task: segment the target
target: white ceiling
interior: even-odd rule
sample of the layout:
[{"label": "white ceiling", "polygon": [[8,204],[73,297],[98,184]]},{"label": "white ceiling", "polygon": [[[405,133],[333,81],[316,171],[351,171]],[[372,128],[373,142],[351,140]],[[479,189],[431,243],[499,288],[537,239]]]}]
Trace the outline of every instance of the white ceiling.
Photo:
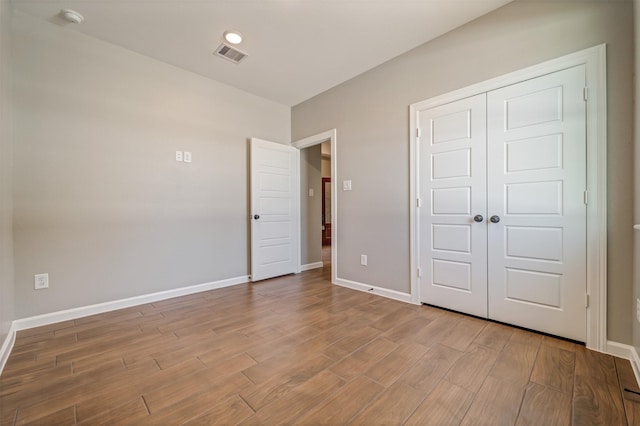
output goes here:
[{"label": "white ceiling", "polygon": [[[97,38],[123,47],[288,106],[297,104],[436,37],[507,3],[512,0],[68,0],[12,0],[16,9]],[[234,28],[243,34],[245,40],[237,47],[250,55],[237,65],[211,54],[222,41],[222,32]],[[85,21],[79,25],[66,23],[58,15],[61,8],[71,8],[84,15]]]}]

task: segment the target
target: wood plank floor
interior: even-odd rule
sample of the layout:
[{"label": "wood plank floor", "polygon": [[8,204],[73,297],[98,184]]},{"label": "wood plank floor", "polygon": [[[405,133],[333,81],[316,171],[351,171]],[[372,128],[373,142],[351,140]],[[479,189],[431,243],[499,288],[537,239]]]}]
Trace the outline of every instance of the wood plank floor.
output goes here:
[{"label": "wood plank floor", "polygon": [[135,307],[19,332],[15,346],[0,380],[0,424],[98,425],[103,424],[216,424],[447,425],[591,425],[640,424],[639,389],[628,361],[584,349],[581,345],[426,306],[415,306],[329,284],[327,268],[252,284],[240,285]]}]

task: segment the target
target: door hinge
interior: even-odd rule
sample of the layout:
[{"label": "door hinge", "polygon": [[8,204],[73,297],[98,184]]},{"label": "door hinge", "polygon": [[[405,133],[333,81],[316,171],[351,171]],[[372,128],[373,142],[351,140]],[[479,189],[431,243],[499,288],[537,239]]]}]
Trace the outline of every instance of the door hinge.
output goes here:
[{"label": "door hinge", "polygon": [[421,272],[421,268],[417,268],[417,276],[420,278],[422,276]]},{"label": "door hinge", "polygon": [[419,196],[416,200],[416,205],[418,208],[421,207],[421,199]]},{"label": "door hinge", "polygon": [[584,191],[583,198],[584,196],[584,204],[587,205],[588,205],[588,191]]},{"label": "door hinge", "polygon": [[586,101],[588,100],[588,87],[584,87],[583,90],[583,100]]},{"label": "door hinge", "polygon": [[421,132],[419,127],[417,128],[416,129],[416,136],[418,139],[421,135]]},{"label": "door hinge", "polygon": [[587,294],[589,293],[585,294],[585,308],[588,308],[589,306],[589,294]]}]

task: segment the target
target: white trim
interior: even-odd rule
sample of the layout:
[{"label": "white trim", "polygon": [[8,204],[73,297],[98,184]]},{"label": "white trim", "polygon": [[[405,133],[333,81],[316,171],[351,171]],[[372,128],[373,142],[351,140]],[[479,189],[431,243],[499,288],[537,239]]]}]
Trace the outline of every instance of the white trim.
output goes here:
[{"label": "white trim", "polygon": [[324,142],[331,141],[335,138],[336,129],[323,132],[292,142],[292,146],[299,149],[303,149],[320,144]]},{"label": "white trim", "polygon": [[334,283],[334,284],[356,290],[369,293],[404,302],[411,303],[411,296],[409,293],[405,293],[393,290],[361,283],[349,280],[343,279],[338,278]]},{"label": "white trim", "polygon": [[322,268],[323,266],[323,262],[314,262],[316,263],[312,263],[301,265],[301,271],[305,271],[315,269]]},{"label": "white trim", "polygon": [[0,348],[0,376],[4,368],[13,348],[15,342],[16,332],[15,326],[15,322],[12,322],[7,334],[1,347]]},{"label": "white trim", "polygon": [[15,320],[13,323],[16,331],[42,326],[83,317],[130,307],[186,295],[242,284],[249,282],[249,276],[238,277],[185,287],[143,295],[81,307]]},{"label": "white trim", "polygon": [[636,382],[640,384],[640,357],[635,347],[628,345],[612,341],[607,341],[606,352],[611,355],[626,359],[630,361],[636,380]]},{"label": "white trim", "polygon": [[606,351],[602,352],[607,354],[615,356],[629,360],[632,358],[632,351],[634,350],[632,346],[613,341],[607,341]]},{"label": "white trim", "polygon": [[582,63],[586,64],[586,78],[588,90],[587,113],[587,188],[589,195],[589,203],[587,207],[587,292],[590,298],[590,305],[587,309],[587,347],[601,351],[607,346],[607,106],[606,83],[606,46],[603,44],[581,52],[583,57]]},{"label": "white trim", "polygon": [[[331,191],[331,222],[332,226],[331,235],[331,253],[332,273],[331,282],[335,284],[337,280],[338,260],[338,249],[337,232],[338,226],[337,215],[338,209],[337,192],[335,189],[337,182],[337,131],[336,128],[295,141],[291,145],[296,148],[302,149],[317,145],[329,141],[331,146],[331,180],[334,190]],[[298,231],[299,246],[301,251],[301,242],[302,229]],[[300,228],[302,222],[300,219]]]},{"label": "white trim", "polygon": [[630,362],[632,366],[637,383],[640,384],[640,355],[639,355],[637,350],[635,347],[631,347],[631,355]]},{"label": "white trim", "polygon": [[586,66],[586,84],[588,88],[587,113],[587,159],[589,203],[587,209],[587,292],[590,296],[590,305],[587,309],[587,322],[586,344],[588,348],[604,351],[607,344],[606,336],[607,322],[606,298],[607,286],[607,215],[606,170],[607,154],[606,63],[606,44],[596,46],[476,84],[410,105],[410,243],[411,257],[410,261],[411,297],[413,303],[420,303],[420,287],[417,273],[419,254],[419,226],[416,202],[418,191],[418,186],[417,119],[418,111],[431,108],[547,74],[583,64]]},{"label": "white trim", "polygon": [[418,108],[416,104],[411,104],[409,110],[410,118],[409,141],[410,165],[409,163],[410,183],[410,256],[410,286],[411,302],[417,304],[421,304],[420,289],[420,281],[418,276],[419,260],[419,233],[418,210],[418,192],[419,184],[418,167],[419,156],[418,147],[419,143],[418,123],[417,116]]}]

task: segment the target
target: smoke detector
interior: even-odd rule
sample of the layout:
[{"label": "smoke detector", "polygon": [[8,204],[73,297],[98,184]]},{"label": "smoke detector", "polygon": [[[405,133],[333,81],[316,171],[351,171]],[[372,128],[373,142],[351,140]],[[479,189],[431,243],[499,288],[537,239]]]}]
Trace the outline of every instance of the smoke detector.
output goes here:
[{"label": "smoke detector", "polygon": [[67,21],[74,24],[79,24],[83,22],[84,18],[81,14],[71,9],[62,9],[60,12],[61,16]]}]

